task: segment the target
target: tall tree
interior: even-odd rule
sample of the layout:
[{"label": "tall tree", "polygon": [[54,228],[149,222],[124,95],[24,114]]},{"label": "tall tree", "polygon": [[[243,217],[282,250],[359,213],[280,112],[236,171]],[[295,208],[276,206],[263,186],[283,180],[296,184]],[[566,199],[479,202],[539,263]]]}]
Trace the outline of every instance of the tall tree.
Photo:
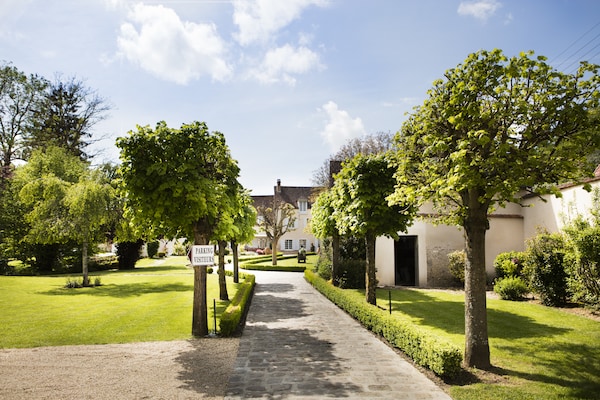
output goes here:
[{"label": "tall tree", "polygon": [[385,153],[393,148],[393,134],[389,132],[379,132],[360,137],[350,139],[334,154],[325,160],[322,166],[313,172],[312,182],[318,187],[326,188],[331,186],[330,181],[333,174],[339,172],[338,170],[331,171],[332,161],[339,163],[349,160],[359,154],[367,155],[374,154],[380,154]]},{"label": "tall tree", "polygon": [[286,233],[295,229],[294,225],[296,218],[296,214],[294,206],[284,201],[277,196],[274,196],[270,204],[257,206],[258,219],[260,228],[265,232],[272,245],[272,265],[277,265],[277,255],[279,239]]},{"label": "tall tree", "polygon": [[44,79],[35,75],[27,76],[9,63],[0,67],[0,170],[0,186],[11,174],[13,161],[26,159],[26,149],[25,136],[31,123],[31,119],[40,102],[47,83]]},{"label": "tall tree", "polygon": [[252,240],[256,233],[254,227],[256,223],[257,212],[253,205],[252,198],[247,190],[240,189],[236,196],[237,207],[234,216],[234,221],[235,229],[232,233],[230,240],[231,247],[233,254],[233,279],[234,283],[239,283],[239,262],[238,245]]},{"label": "tall tree", "polygon": [[333,257],[331,269],[332,277],[332,281],[336,286],[339,281],[339,234],[335,219],[334,219],[333,190],[326,190],[319,194],[312,207],[311,231],[317,238],[324,239],[332,236],[332,241],[337,240],[338,242],[337,247],[338,247],[337,251],[333,251],[332,257]]},{"label": "tall tree", "polygon": [[589,129],[593,123],[588,111],[598,107],[600,82],[597,65],[583,63],[575,74],[561,73],[547,64],[544,57],[533,58],[533,51],[508,58],[499,50],[471,53],[463,63],[445,73],[444,78],[436,81],[422,106],[416,108],[397,135],[397,185],[395,194],[389,199],[393,202],[413,201],[422,204],[428,200],[437,208],[441,221],[464,227],[467,260],[465,274],[465,366],[485,369],[490,367],[486,304],[485,235],[489,225],[488,215],[494,208],[510,202],[518,202],[524,189],[540,194],[549,193],[559,194],[557,182],[582,179],[582,171],[592,171],[582,156],[598,146],[600,135],[597,129]]},{"label": "tall tree", "polygon": [[103,236],[104,232],[101,228],[107,223],[110,216],[108,212],[111,201],[114,196],[114,190],[107,182],[103,181],[101,171],[89,171],[81,176],[78,182],[70,187],[64,200],[65,205],[68,211],[70,232],[70,237],[81,245],[82,253],[82,264],[83,286],[89,286],[88,261],[88,251],[90,244],[95,242]]},{"label": "tall tree", "polygon": [[360,154],[343,164],[342,170],[336,177],[335,183],[332,189],[332,199],[333,217],[338,231],[342,234],[351,234],[365,239],[366,253],[366,301],[371,304],[376,304],[376,291],[375,242],[377,237],[383,235],[394,238],[398,238],[398,232],[405,231],[412,222],[414,215],[414,207],[409,203],[405,204],[398,202],[391,207],[388,203],[387,197],[394,193],[395,183],[394,175],[395,171],[384,154],[374,155],[364,155]]},{"label": "tall tree", "polygon": [[70,153],[84,160],[90,157],[86,152],[86,147],[91,144],[92,128],[105,117],[110,108],[106,100],[101,97],[93,90],[85,86],[83,82],[74,78],[63,81],[58,75],[54,82],[50,83],[44,93],[43,99],[36,111],[30,131],[28,140],[30,145],[33,149],[46,147],[52,145],[67,149]]},{"label": "tall tree", "polygon": [[88,164],[69,154],[64,149],[51,146],[44,151],[38,150],[33,152],[28,163],[17,170],[16,183],[20,185],[19,200],[28,208],[24,218],[30,224],[26,239],[29,243],[44,245],[58,245],[73,242],[82,245],[83,285],[88,286],[87,256],[89,244],[96,241],[103,232],[102,226],[106,221],[108,204],[112,195],[112,188],[103,180],[99,172],[89,170]]},{"label": "tall tree", "polygon": [[[228,192],[229,188],[238,186],[239,167],[231,155],[223,134],[219,132],[209,132],[207,125],[201,121],[182,125],[180,129],[169,128],[165,122],[159,122],[155,128],[137,126],[137,131],[130,131],[127,137],[118,138],[117,145],[121,150],[121,163],[122,189],[129,209],[136,209],[142,219],[150,221],[168,236],[173,237],[179,233],[192,237],[196,245],[208,245],[217,224],[224,193]],[[208,334],[206,295],[206,267],[194,267],[194,296],[192,322],[192,334],[196,336],[204,336]]]}]

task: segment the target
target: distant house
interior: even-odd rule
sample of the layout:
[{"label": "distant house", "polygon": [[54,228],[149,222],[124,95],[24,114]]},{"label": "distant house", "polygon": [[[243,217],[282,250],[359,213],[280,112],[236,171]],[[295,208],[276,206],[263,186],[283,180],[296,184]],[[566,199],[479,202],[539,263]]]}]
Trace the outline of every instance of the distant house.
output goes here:
[{"label": "distant house", "polygon": [[[453,281],[448,269],[448,253],[464,249],[464,234],[459,227],[444,225],[434,225],[426,219],[433,212],[429,207],[424,207],[419,210],[419,218],[398,240],[382,237],[378,238],[376,244],[376,256],[377,278],[380,285],[388,286],[401,285],[424,287],[436,287],[448,285]],[[557,233],[569,222],[578,215],[588,216],[592,205],[593,192],[583,191],[583,185],[563,185],[560,189],[562,194],[561,198],[550,195],[541,197],[533,196],[524,196],[523,201],[524,207],[517,204],[510,204],[493,212],[489,217],[490,227],[486,234],[486,272],[491,279],[494,275],[493,261],[500,252],[525,250],[525,240],[536,235],[539,229]],[[600,169],[597,176],[587,181],[594,190],[600,189]]]},{"label": "distant house", "polygon": [[[313,187],[282,186],[280,178],[278,179],[272,195],[262,195],[252,196],[255,207],[264,206],[269,206],[273,204],[274,199],[279,199],[293,206],[295,210],[296,217],[293,230],[285,234],[279,241],[277,250],[284,252],[297,252],[302,246],[308,251],[315,251],[319,246],[319,242],[310,231],[310,225],[312,201],[312,194],[319,188]],[[260,230],[257,222],[256,233],[251,245],[252,248],[264,249],[271,246],[271,244],[265,232]]]}]

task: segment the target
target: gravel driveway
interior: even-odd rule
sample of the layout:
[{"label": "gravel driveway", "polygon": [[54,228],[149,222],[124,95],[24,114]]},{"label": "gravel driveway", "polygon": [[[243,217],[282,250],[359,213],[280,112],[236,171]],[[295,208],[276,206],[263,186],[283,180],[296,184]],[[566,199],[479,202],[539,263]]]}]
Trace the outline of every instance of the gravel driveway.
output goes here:
[{"label": "gravel driveway", "polygon": [[47,347],[24,349],[0,349],[0,399],[208,399],[222,399],[236,358],[239,342],[239,338],[206,338],[181,341],[153,342],[123,344]]}]

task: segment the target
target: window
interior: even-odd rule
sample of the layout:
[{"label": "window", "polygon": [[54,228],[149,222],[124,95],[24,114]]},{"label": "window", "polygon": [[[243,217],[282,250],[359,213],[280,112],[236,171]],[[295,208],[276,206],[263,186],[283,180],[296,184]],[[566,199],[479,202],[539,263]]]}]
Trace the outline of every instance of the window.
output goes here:
[{"label": "window", "polygon": [[299,200],[298,203],[298,207],[300,212],[306,212],[307,210],[307,200]]},{"label": "window", "polygon": [[284,250],[292,250],[293,248],[293,240],[289,239],[286,239],[284,243]]},{"label": "window", "polygon": [[299,246],[304,248],[305,250],[307,247],[307,240],[305,239],[300,239],[299,242]]}]

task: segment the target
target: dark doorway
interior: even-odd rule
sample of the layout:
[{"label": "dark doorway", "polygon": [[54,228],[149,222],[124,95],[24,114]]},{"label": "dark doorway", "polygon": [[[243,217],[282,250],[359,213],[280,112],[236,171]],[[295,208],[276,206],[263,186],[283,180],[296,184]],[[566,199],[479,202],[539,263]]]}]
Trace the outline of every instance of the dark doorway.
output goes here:
[{"label": "dark doorway", "polygon": [[395,261],[395,285],[410,286],[416,286],[416,281],[418,264],[417,241],[417,236],[402,236],[394,243]]}]

